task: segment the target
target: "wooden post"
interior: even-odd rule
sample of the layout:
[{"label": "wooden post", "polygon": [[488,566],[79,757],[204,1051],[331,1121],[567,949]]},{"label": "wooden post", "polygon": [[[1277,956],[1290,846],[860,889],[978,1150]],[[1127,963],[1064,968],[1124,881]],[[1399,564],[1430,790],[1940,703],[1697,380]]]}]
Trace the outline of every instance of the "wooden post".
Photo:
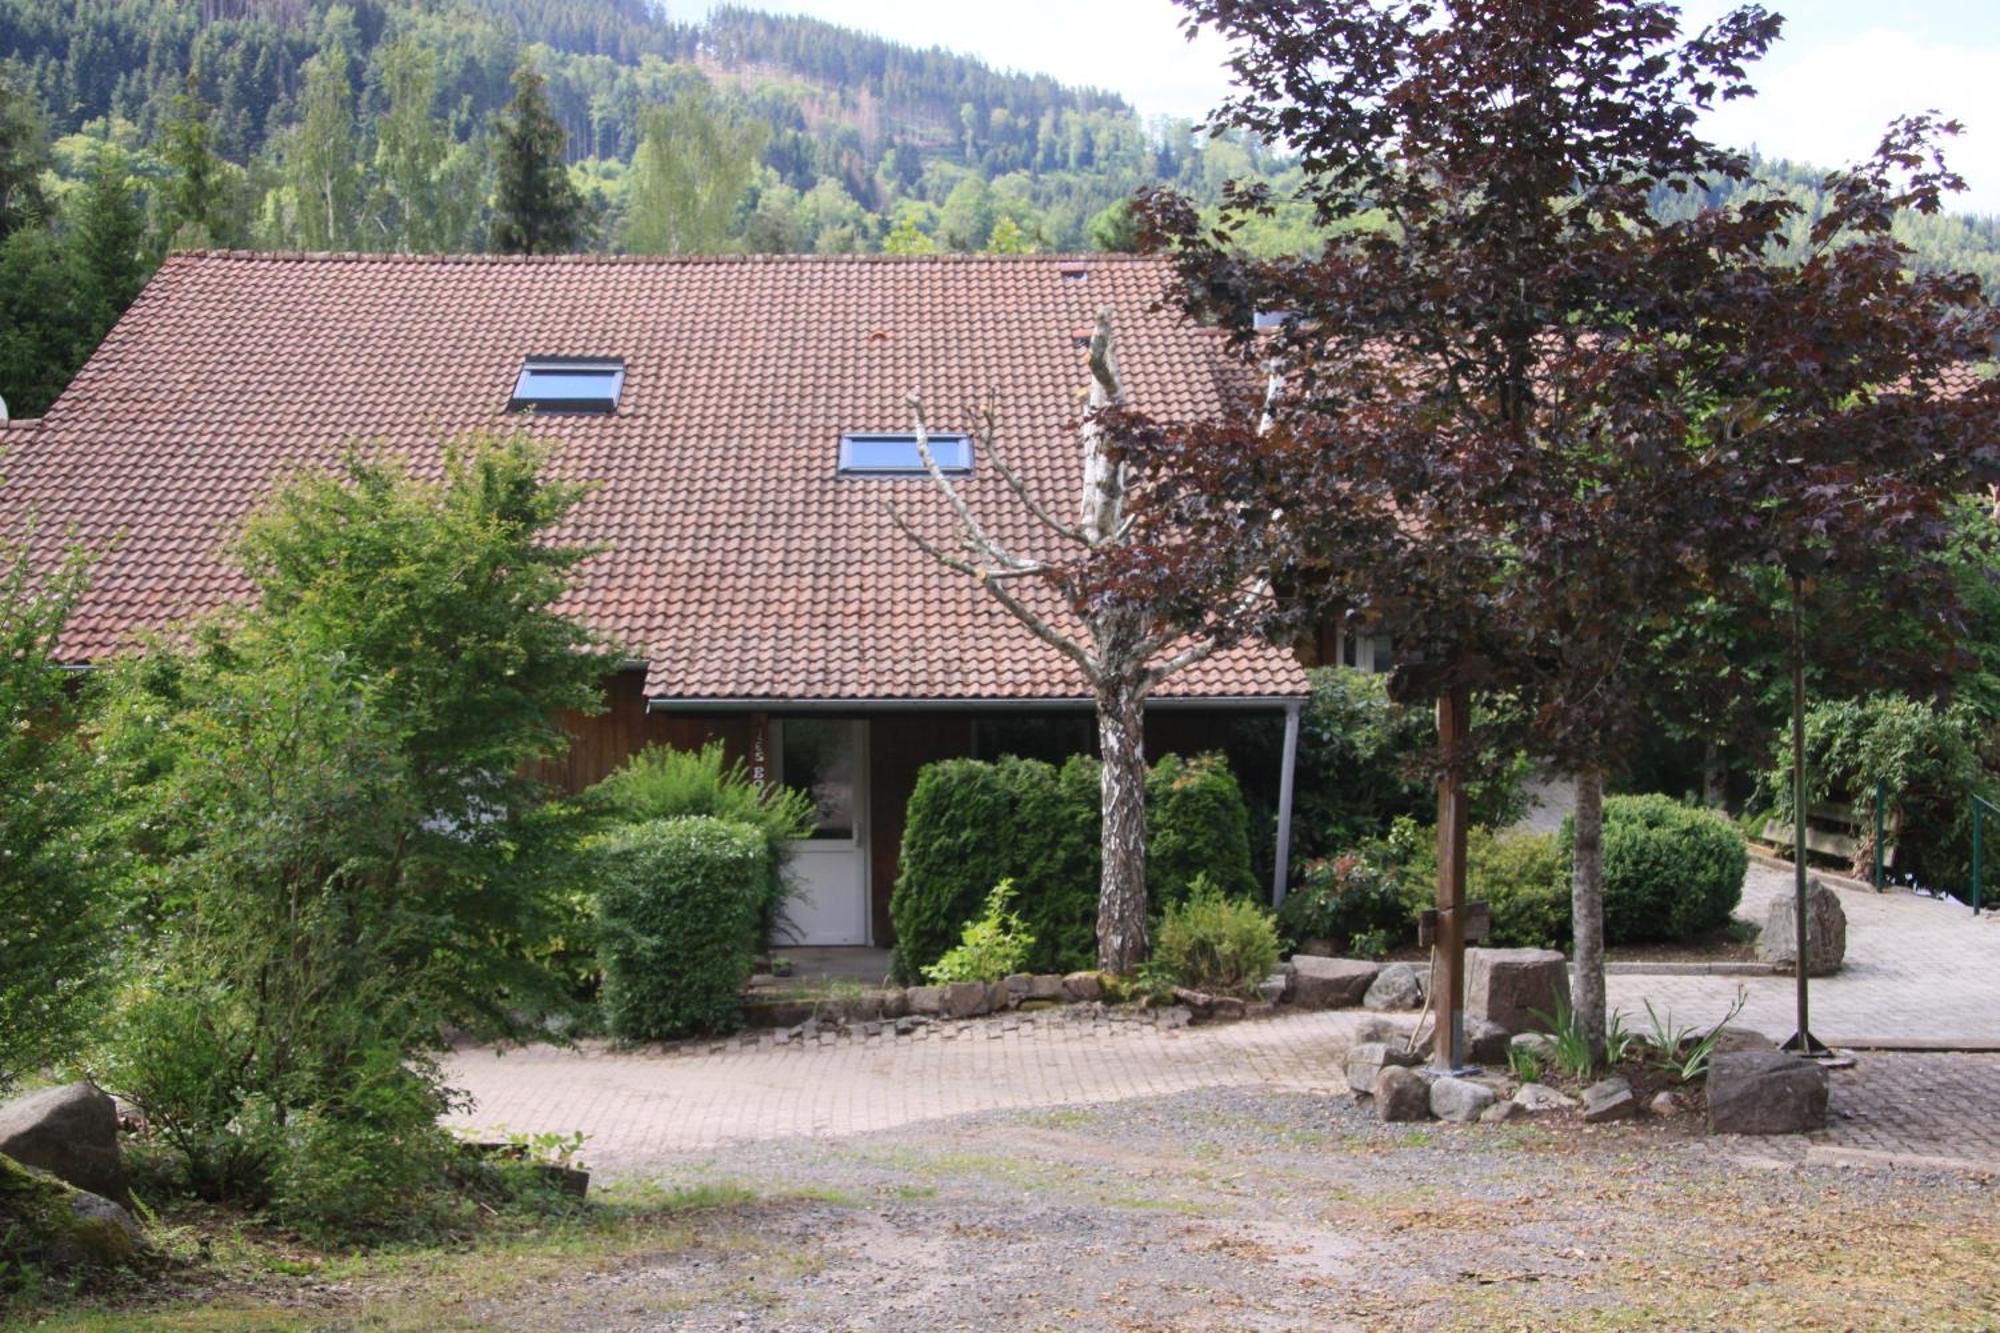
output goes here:
[{"label": "wooden post", "polygon": [[1461,685],[1440,696],[1437,707],[1437,724],[1442,760],[1438,789],[1438,859],[1435,993],[1432,998],[1436,1036],[1432,1044],[1432,1067],[1444,1071],[1466,1068],[1464,1033],[1465,985],[1465,864],[1468,814],[1463,771],[1465,741],[1469,728],[1469,692]]}]

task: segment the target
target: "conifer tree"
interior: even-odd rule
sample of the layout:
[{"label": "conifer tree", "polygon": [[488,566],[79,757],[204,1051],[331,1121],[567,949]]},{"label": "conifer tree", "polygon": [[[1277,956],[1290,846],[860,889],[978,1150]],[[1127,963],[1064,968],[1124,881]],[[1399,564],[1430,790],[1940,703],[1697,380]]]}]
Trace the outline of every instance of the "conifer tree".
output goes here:
[{"label": "conifer tree", "polygon": [[72,220],[72,247],[84,272],[88,275],[95,303],[99,337],[133,300],[144,280],[145,268],[141,253],[144,237],[144,223],[137,200],[126,154],[116,144],[107,141],[98,145]]},{"label": "conifer tree", "polygon": [[235,239],[236,228],[229,207],[229,168],[216,149],[212,107],[201,97],[197,79],[190,74],[187,91],[174,98],[174,114],[162,125],[160,155],[169,170],[161,195],[160,230],[164,249],[185,249],[228,244]]},{"label": "conifer tree", "polygon": [[497,185],[492,235],[494,249],[500,253],[525,254],[565,253],[574,250],[585,237],[584,204],[568,174],[564,161],[565,133],[548,104],[543,77],[525,62],[514,75],[515,95],[497,122]]}]

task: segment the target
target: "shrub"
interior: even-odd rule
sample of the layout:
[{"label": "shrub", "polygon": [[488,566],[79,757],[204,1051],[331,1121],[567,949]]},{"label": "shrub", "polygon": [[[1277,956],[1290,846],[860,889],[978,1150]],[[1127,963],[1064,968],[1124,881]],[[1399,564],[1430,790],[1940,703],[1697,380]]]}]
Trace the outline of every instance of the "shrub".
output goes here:
[{"label": "shrub", "polygon": [[[1059,770],[1047,763],[1008,756],[995,762],[955,759],[929,764],[921,771],[909,803],[899,877],[890,903],[896,933],[895,968],[899,980],[912,981],[956,941],[963,924],[977,915],[991,885],[1008,878],[1017,884],[1019,914],[1036,940],[1026,965],[1036,971],[1069,971],[1093,965],[1101,863],[1100,768],[1089,756],[1073,756]],[[1184,761],[1168,755],[1148,774],[1149,897],[1154,910],[1183,896],[1194,876],[1205,871],[1226,888],[1247,894],[1256,892],[1248,850],[1248,818],[1239,789],[1220,755]]]},{"label": "shrub", "polygon": [[[1808,794],[1812,801],[1847,801],[1868,810],[1878,781],[1905,822],[1896,867],[1931,887],[1957,889],[1970,882],[1970,793],[2000,799],[2000,793],[1981,761],[1979,749],[1984,730],[1974,710],[1961,704],[1944,707],[1888,694],[1859,700],[1840,700],[1815,705],[1806,714]],[[1781,822],[1789,825],[1792,800],[1789,734],[1776,748],[1773,766],[1765,780],[1765,794]]]},{"label": "shrub", "polygon": [[599,883],[600,932],[605,1011],[612,1033],[624,1039],[643,1040],[734,1029],[740,1018],[740,994],[754,967],[758,915],[768,877],[768,856],[763,834],[755,828],[697,816],[647,822],[615,830],[591,841],[591,853]]},{"label": "shrub", "polygon": [[[1662,795],[1615,796],[1605,800],[1602,840],[1605,930],[1607,944],[1687,940],[1725,925],[1739,900],[1749,858],[1743,839],[1731,822],[1711,811],[1684,805]],[[1571,859],[1574,835],[1574,819],[1565,819],[1560,847],[1566,867]]]},{"label": "shrub", "polygon": [[1379,849],[1364,848],[1308,863],[1298,885],[1285,898],[1278,911],[1278,923],[1295,948],[1311,940],[1326,940],[1345,952],[1354,952],[1356,939],[1383,933],[1399,941],[1411,930],[1410,908],[1403,895],[1399,871],[1394,865],[1385,864]]},{"label": "shrub", "polygon": [[959,944],[946,952],[936,963],[924,968],[924,977],[933,984],[973,981],[997,981],[1023,970],[1035,939],[1018,914],[1007,909],[1015,891],[1011,880],[1001,880],[987,897],[983,916],[965,926]]},{"label": "shrub", "polygon": [[761,785],[752,780],[740,759],[726,762],[723,745],[718,740],[694,752],[653,745],[640,750],[585,795],[584,804],[594,812],[620,822],[634,823],[688,816],[708,816],[757,829],[765,841],[767,872],[758,907],[758,940],[764,945],[776,938],[782,926],[784,907],[793,892],[788,873],[792,842],[812,835],[816,813],[811,795],[791,788]]},{"label": "shrub", "polygon": [[1239,785],[1221,754],[1206,754],[1187,759],[1164,755],[1147,775],[1147,880],[1149,903],[1155,912],[1183,899],[1196,878],[1206,874],[1225,896],[1254,896],[1258,888],[1251,866],[1248,811]]},{"label": "shrub", "polygon": [[1251,995],[1277,964],[1280,950],[1276,924],[1271,914],[1253,902],[1227,897],[1207,875],[1197,875],[1183,900],[1168,906],[1159,925],[1152,961],[1185,986],[1213,993]]},{"label": "shrub", "polygon": [[[1571,938],[1571,898],[1569,865],[1563,845],[1554,834],[1512,830],[1494,831],[1476,826],[1467,832],[1467,900],[1487,903],[1492,923],[1488,943],[1494,947],[1563,948]],[[1419,836],[1406,837],[1403,884],[1411,924],[1419,912],[1436,904],[1436,841],[1434,829],[1424,829]]]}]

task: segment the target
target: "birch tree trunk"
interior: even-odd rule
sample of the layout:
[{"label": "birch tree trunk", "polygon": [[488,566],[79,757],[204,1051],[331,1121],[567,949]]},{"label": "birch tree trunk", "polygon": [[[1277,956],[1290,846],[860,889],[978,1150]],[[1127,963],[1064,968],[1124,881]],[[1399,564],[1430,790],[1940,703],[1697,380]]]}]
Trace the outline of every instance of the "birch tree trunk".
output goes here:
[{"label": "birch tree trunk", "polygon": [[1102,863],[1097,931],[1099,968],[1111,973],[1130,974],[1148,953],[1145,821],[1145,765],[1143,739],[1143,702],[1136,681],[1109,677],[1096,688],[1096,706],[1101,756]]},{"label": "birch tree trunk", "polygon": [[1572,1007],[1574,1023],[1587,1035],[1594,1060],[1602,1061],[1605,1049],[1607,1013],[1604,949],[1604,890],[1602,852],[1602,769],[1586,763],[1575,774],[1575,801],[1572,893],[1573,934]]}]

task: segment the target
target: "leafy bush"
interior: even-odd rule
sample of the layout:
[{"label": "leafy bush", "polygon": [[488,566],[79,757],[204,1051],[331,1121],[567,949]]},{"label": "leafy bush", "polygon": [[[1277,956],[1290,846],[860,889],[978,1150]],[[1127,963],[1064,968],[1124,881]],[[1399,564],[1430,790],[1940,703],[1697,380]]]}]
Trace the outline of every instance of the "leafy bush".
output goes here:
[{"label": "leafy bush", "polygon": [[[1036,940],[1026,965],[1034,971],[1069,971],[1093,965],[1101,862],[1100,767],[1088,756],[1073,756],[1059,769],[1045,762],[1007,756],[995,762],[955,759],[929,764],[920,773],[909,803],[898,881],[889,906],[896,933],[896,976],[910,982],[957,940],[962,925],[977,915],[991,885],[1007,878],[1016,882],[1019,914]],[[1179,899],[1199,872],[1246,893],[1256,890],[1248,852],[1248,818],[1239,789],[1220,755],[1184,760],[1167,755],[1148,775],[1149,896],[1154,907]]]},{"label": "leafy bush", "polygon": [[[1976,713],[1963,703],[1943,707],[1890,694],[1816,704],[1805,716],[1809,800],[1851,802],[1867,810],[1878,781],[1903,817],[1904,831],[1898,847],[1897,871],[1910,873],[1925,885],[1956,890],[1970,883],[1970,794],[2000,800],[2000,787],[1982,764],[1979,746],[1985,731]],[[1791,823],[1791,755],[1788,737],[1776,746],[1773,766],[1765,780],[1765,795],[1783,823]]]},{"label": "leafy bush", "polygon": [[1392,864],[1385,864],[1379,849],[1364,848],[1308,863],[1298,886],[1288,893],[1278,911],[1278,923],[1295,948],[1314,940],[1325,940],[1344,953],[1355,952],[1358,939],[1384,933],[1396,941],[1409,934],[1412,927],[1410,908],[1403,895],[1400,871]]},{"label": "leafy bush", "polygon": [[100,999],[107,955],[100,876],[87,849],[86,822],[94,803],[86,788],[92,774],[83,750],[63,722],[69,707],[55,652],[58,638],[84,582],[86,565],[75,557],[45,577],[29,565],[26,547],[0,542],[0,1095],[21,1074],[70,1053]]},{"label": "leafy bush", "polygon": [[1231,896],[1253,896],[1258,888],[1251,866],[1248,811],[1239,785],[1220,753],[1184,758],[1165,754],[1147,775],[1147,879],[1149,903],[1155,912],[1185,898],[1196,877],[1207,875],[1221,893]]},{"label": "leafy bush", "polygon": [[413,1236],[425,1230],[458,1146],[437,1121],[450,1102],[432,1079],[402,1066],[395,1046],[381,1046],[362,1057],[341,1096],[293,1116],[274,1137],[277,1143],[271,1173],[271,1209],[274,1216],[316,1241],[335,1244]]},{"label": "leafy bush", "polygon": [[1001,880],[987,897],[983,916],[965,926],[959,944],[946,952],[936,963],[924,968],[924,977],[933,984],[974,981],[995,982],[1023,970],[1035,939],[1018,914],[1007,909],[1015,891],[1011,880]]},{"label": "leafy bush", "polygon": [[1226,896],[1206,874],[1195,877],[1184,900],[1168,905],[1160,923],[1154,947],[1153,962],[1188,987],[1219,994],[1251,995],[1277,964],[1280,950],[1277,927],[1271,914],[1253,902]]},{"label": "leafy bush", "polygon": [[[1311,698],[1301,712],[1294,796],[1293,839],[1294,872],[1385,835],[1397,818],[1430,819],[1435,813],[1435,787],[1425,764],[1436,746],[1435,713],[1429,706],[1399,703],[1388,696],[1389,675],[1333,666],[1310,669]],[[1467,789],[1473,824],[1502,827],[1519,818],[1528,762],[1513,743],[1499,700],[1475,699],[1475,734],[1481,741]],[[1229,749],[1243,782],[1259,787],[1253,803],[1274,817],[1276,793],[1268,784],[1279,768],[1283,728],[1275,718],[1245,723]]]},{"label": "leafy bush", "polygon": [[[1571,938],[1571,895],[1569,867],[1564,847],[1553,834],[1513,830],[1494,831],[1476,827],[1467,832],[1466,899],[1487,904],[1492,922],[1488,943],[1494,947],[1563,948]],[[1419,912],[1436,904],[1436,838],[1433,830],[1425,830],[1419,839],[1410,839],[1404,874],[1405,897],[1412,923]]]},{"label": "leafy bush", "polygon": [[592,840],[590,851],[598,879],[605,1011],[612,1033],[624,1039],[654,1039],[733,1029],[740,1020],[740,994],[754,967],[759,909],[768,883],[768,854],[761,830],[708,817],[692,816],[627,826]]},{"label": "leafy bush", "polygon": [[[1602,844],[1606,943],[1689,940],[1726,924],[1739,900],[1749,858],[1742,836],[1728,820],[1709,810],[1687,806],[1661,795],[1616,796],[1605,799]],[[1563,861],[1569,863],[1574,839],[1574,819],[1566,819],[1561,836]]]},{"label": "leafy bush", "polygon": [[750,777],[741,760],[727,761],[722,743],[718,740],[694,752],[653,745],[640,750],[585,795],[586,808],[619,822],[634,823],[688,816],[707,816],[757,829],[765,841],[767,874],[758,906],[758,940],[765,945],[778,936],[792,888],[788,873],[792,842],[810,836],[815,825],[815,810],[811,794],[782,786],[761,786]]},{"label": "leafy bush", "polygon": [[447,1099],[433,1056],[449,1023],[515,1031],[559,990],[533,952],[551,922],[550,856],[574,844],[566,814],[525,771],[568,743],[557,714],[594,705],[608,659],[554,608],[584,550],[548,540],[581,493],[540,479],[541,453],[516,439],[450,445],[441,480],[416,482],[393,468],[350,459],[340,476],[295,481],[250,526],[241,554],[260,594],[254,606],[195,625],[185,648],[160,643],[104,672],[92,746],[108,792],[98,833],[115,848],[131,921],[153,967],[133,988],[95,1063],[99,1082],[135,1102],[202,1194],[271,1205],[328,1235],[392,1230],[418,1206],[395,1167],[380,1188],[332,1180],[313,1154],[338,1156],[337,1142],[421,1146],[408,1107]]}]

